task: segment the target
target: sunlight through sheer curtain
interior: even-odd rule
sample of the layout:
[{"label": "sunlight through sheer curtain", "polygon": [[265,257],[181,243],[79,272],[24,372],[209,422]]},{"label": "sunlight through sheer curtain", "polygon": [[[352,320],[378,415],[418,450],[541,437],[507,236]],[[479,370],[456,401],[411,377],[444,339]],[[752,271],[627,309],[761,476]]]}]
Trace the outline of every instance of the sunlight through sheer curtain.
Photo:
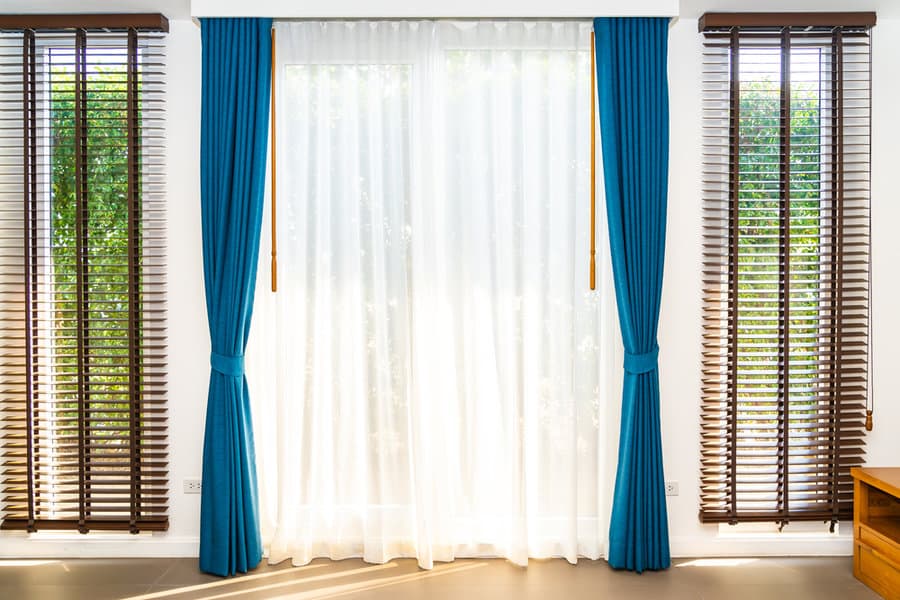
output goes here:
[{"label": "sunlight through sheer curtain", "polygon": [[521,565],[530,557],[601,557],[605,550],[615,430],[619,388],[614,298],[606,256],[600,256],[598,292],[588,290],[589,206],[590,24],[557,22],[285,22],[277,25],[278,215],[279,292],[269,290],[268,231],[264,231],[253,328],[247,358],[257,444],[262,530],[270,561],[359,556],[370,562],[415,556],[423,567],[460,556],[504,556]]}]

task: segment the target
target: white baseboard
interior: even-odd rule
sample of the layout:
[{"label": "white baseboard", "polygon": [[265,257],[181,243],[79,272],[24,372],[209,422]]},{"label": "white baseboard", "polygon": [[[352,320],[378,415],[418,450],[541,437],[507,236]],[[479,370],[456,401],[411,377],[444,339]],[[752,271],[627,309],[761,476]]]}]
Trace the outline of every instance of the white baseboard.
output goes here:
[{"label": "white baseboard", "polygon": [[762,535],[747,534],[732,536],[687,536],[670,538],[670,552],[673,557],[762,557],[789,556],[849,556],[853,554],[852,545],[853,541],[851,535],[782,535],[778,534]]},{"label": "white baseboard", "polygon": [[136,540],[131,536],[103,535],[82,536],[78,535],[4,535],[0,537],[0,558],[129,558],[144,557],[148,558],[195,557],[199,556],[199,538],[191,536],[173,537],[162,535],[139,536]]},{"label": "white baseboard", "polygon": [[[122,539],[118,536],[44,536],[4,535],[0,536],[0,558],[134,558],[197,557],[199,553],[199,538],[190,536],[175,537],[150,535],[136,539]],[[852,537],[844,535],[832,536],[810,535],[778,536],[778,540],[768,535],[749,535],[745,536],[677,536],[670,538],[670,549],[672,557],[756,557],[779,556],[852,556]]]}]

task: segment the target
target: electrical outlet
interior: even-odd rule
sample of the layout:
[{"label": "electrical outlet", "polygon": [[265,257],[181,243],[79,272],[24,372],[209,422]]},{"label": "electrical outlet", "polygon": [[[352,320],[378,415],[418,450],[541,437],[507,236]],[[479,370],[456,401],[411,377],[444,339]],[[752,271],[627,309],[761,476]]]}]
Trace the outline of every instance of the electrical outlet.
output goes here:
[{"label": "electrical outlet", "polygon": [[678,496],[679,492],[678,481],[666,481],[664,485],[665,487],[665,496]]},{"label": "electrical outlet", "polygon": [[183,480],[183,490],[185,494],[201,494],[201,478],[187,478]]}]

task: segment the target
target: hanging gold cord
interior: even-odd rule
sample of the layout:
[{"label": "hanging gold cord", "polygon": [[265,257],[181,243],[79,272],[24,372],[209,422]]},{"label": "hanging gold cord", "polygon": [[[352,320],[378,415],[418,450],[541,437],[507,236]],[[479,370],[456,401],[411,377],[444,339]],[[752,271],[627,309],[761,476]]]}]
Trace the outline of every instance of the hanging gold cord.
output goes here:
[{"label": "hanging gold cord", "polygon": [[596,184],[596,153],[595,110],[595,64],[594,33],[591,31],[591,46],[590,50],[591,58],[591,66],[590,129],[590,239],[590,289],[595,291],[596,287],[595,246]]},{"label": "hanging gold cord", "polygon": [[271,176],[271,286],[272,293],[277,291],[277,245],[276,190],[276,98],[276,51],[275,40],[276,34],[274,29],[271,29],[271,61],[272,65],[271,82]]}]

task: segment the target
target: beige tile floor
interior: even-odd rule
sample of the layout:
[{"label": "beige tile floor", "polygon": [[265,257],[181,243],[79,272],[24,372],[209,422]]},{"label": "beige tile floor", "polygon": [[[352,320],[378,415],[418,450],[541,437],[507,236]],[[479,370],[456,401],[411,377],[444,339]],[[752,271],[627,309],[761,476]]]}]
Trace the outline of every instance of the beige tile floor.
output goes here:
[{"label": "beige tile floor", "polygon": [[0,560],[0,598],[14,600],[92,600],[121,599],[144,600],[283,599],[314,600],[340,598],[367,600],[448,599],[478,600],[537,599],[559,600],[602,599],[742,600],[749,599],[778,600],[837,600],[878,599],[877,595],[853,578],[851,557],[828,558],[795,558],[676,560],[671,570],[641,574],[614,571],[603,561],[583,560],[573,566],[562,560],[532,560],[527,568],[520,568],[500,559],[468,559],[440,565],[431,571],[419,570],[413,560],[395,560],[383,565],[371,565],[355,559],[340,561],[317,560],[305,567],[293,567],[287,562],[273,566],[263,565],[245,576],[223,579],[199,573],[195,559],[138,559]]}]

